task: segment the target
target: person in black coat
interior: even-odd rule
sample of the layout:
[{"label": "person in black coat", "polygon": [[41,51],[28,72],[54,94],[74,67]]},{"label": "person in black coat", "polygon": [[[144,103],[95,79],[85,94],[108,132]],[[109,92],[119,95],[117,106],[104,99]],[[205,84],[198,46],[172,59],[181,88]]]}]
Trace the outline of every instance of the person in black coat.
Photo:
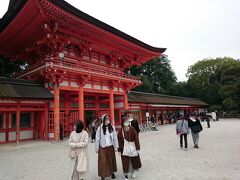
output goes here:
[{"label": "person in black coat", "polygon": [[198,120],[197,116],[193,115],[192,114],[188,120],[188,125],[190,129],[191,127],[191,132],[194,145],[194,148],[199,148],[198,144],[199,142],[199,131],[200,133],[203,129],[199,119]]},{"label": "person in black coat", "polygon": [[63,131],[63,125],[64,124],[60,123],[60,129],[59,133],[60,139],[61,140],[63,141],[64,131],[63,133],[64,129]]},{"label": "person in black coat", "polygon": [[135,131],[136,129],[137,134],[139,134],[140,130],[138,122],[136,119],[137,118],[133,118],[132,122],[131,120],[130,123],[131,121],[131,126],[134,127]]}]

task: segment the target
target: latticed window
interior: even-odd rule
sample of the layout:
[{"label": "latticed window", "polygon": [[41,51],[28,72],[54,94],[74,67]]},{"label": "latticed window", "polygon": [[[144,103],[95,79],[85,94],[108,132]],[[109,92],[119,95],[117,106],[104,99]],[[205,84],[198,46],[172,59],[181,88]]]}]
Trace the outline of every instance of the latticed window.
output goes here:
[{"label": "latticed window", "polygon": [[[31,126],[31,113],[21,113],[20,116],[20,128],[32,127]],[[11,120],[11,124],[12,126],[10,127],[15,128],[16,128],[16,113],[12,113]]]},{"label": "latticed window", "polygon": [[95,104],[93,103],[85,103],[84,106],[86,108],[95,108]]},{"label": "latticed window", "polygon": [[109,104],[100,104],[100,108],[109,108]]}]

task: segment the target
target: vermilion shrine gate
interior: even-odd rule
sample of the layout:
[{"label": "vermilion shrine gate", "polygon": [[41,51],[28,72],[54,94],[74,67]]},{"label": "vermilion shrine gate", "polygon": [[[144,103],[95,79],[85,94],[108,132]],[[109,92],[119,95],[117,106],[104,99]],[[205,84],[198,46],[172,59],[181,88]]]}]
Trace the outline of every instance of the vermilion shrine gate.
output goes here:
[{"label": "vermilion shrine gate", "polygon": [[113,124],[119,124],[121,110],[128,109],[128,105],[127,92],[133,88],[141,84],[140,78],[124,73],[124,70],[133,65],[139,65],[153,58],[158,57],[167,49],[163,48],[156,48],[148,45],[102,22],[84,13],[62,0],[10,0],[9,9],[0,22],[0,55],[13,61],[24,60],[30,65],[27,69],[15,75],[17,79],[39,80],[52,92],[54,100],[44,99],[38,100],[34,99],[30,99],[19,100],[19,98],[15,98],[2,99],[0,110],[7,123],[12,118],[11,114],[15,112],[16,128],[16,138],[12,140],[19,142],[21,129],[20,124],[22,113],[31,112],[31,126],[40,127],[40,139],[59,139],[59,130],[60,122],[63,123],[65,132],[69,133],[72,129],[74,121],[78,119],[84,120],[85,125],[88,117],[97,116],[104,112],[110,115]]}]

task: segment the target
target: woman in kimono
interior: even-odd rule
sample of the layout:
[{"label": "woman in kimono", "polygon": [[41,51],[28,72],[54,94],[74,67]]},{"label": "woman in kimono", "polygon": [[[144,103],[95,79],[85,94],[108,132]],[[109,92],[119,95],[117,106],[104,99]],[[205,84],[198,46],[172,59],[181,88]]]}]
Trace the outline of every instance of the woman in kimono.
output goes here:
[{"label": "woman in kimono", "polygon": [[84,130],[84,126],[82,120],[81,122],[80,120],[76,122],[74,128],[75,130],[71,132],[69,141],[70,149],[69,153],[70,161],[70,180],[82,180],[87,178],[88,164],[88,148],[87,150],[88,144],[88,133]]}]

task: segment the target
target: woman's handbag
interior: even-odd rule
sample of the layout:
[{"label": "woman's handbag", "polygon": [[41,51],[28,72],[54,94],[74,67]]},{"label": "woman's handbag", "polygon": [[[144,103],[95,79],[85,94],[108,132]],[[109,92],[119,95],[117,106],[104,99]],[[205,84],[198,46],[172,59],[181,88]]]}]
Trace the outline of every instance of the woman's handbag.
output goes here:
[{"label": "woman's handbag", "polygon": [[135,157],[138,156],[138,155],[135,144],[134,142],[127,141],[124,136],[124,132],[122,131],[124,141],[123,156],[131,157]]},{"label": "woman's handbag", "polygon": [[70,157],[68,158],[74,159],[76,156],[76,150],[72,148],[70,148],[68,156]]}]

